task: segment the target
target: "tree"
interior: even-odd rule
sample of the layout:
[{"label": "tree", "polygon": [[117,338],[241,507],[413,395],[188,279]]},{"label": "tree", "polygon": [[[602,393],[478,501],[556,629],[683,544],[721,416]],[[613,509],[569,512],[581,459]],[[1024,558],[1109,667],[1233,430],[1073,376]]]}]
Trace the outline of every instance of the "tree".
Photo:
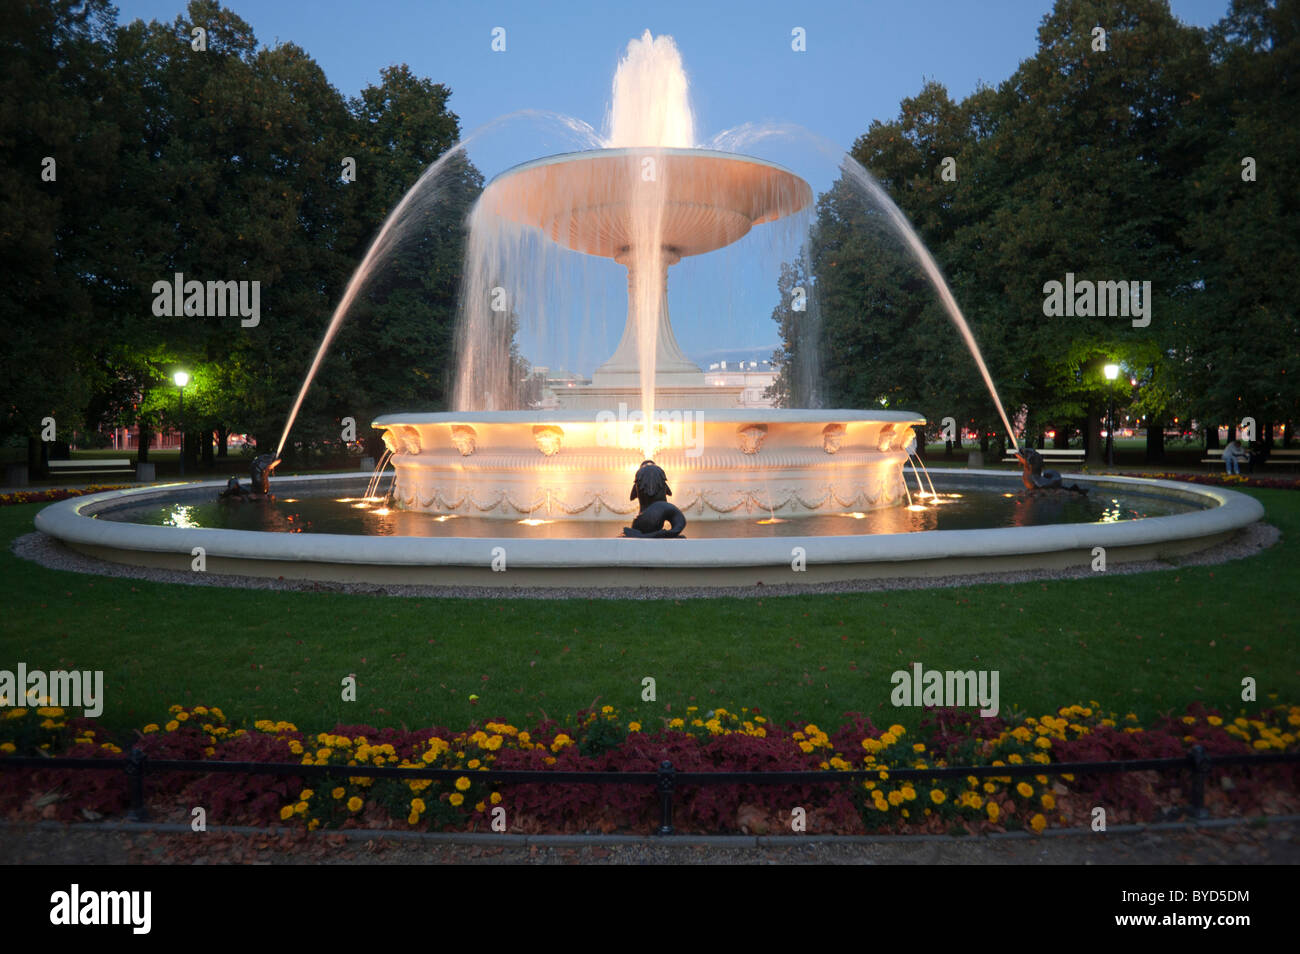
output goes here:
[{"label": "tree", "polygon": [[6,280],[0,288],[0,318],[8,338],[0,352],[0,433],[27,438],[29,466],[39,469],[42,421],[53,417],[59,438],[67,441],[73,429],[85,428],[84,408],[102,379],[94,359],[98,331],[86,275],[93,270],[94,245],[89,227],[104,210],[101,190],[113,171],[109,162],[116,134],[111,117],[96,112],[91,104],[103,84],[104,46],[111,24],[111,7],[103,0],[52,0],[37,4],[6,3],[6,27],[0,43],[0,170],[7,187],[0,191],[0,255],[5,262]]}]

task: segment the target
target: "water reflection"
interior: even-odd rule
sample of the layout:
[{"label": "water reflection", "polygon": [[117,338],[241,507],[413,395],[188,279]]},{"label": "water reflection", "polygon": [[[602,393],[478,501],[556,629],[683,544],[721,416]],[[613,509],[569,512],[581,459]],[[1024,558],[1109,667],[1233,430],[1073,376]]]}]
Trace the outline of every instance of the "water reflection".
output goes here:
[{"label": "water reflection", "polygon": [[[1093,522],[1108,523],[1191,511],[1198,508],[1184,502],[1133,494],[1128,496],[1007,493],[997,490],[969,490],[919,495],[913,504],[868,511],[804,517],[777,517],[760,511],[745,519],[711,521],[694,518],[687,527],[687,539],[784,537],[911,533],[933,530],[994,528]],[[147,503],[122,506],[98,514],[102,519],[184,528],[206,527],[290,533],[324,533],[422,537],[512,537],[542,539],[619,537],[629,518],[616,515],[597,521],[572,521],[523,516],[516,520],[491,519],[467,514],[413,512],[394,509],[381,498],[298,497],[224,505],[214,501]]]}]

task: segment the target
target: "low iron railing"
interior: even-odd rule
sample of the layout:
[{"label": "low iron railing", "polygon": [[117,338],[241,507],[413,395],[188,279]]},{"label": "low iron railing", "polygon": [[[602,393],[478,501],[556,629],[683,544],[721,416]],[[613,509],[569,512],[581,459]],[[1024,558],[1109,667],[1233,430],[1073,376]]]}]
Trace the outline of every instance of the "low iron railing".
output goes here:
[{"label": "low iron railing", "polygon": [[1300,762],[1300,752],[1210,756],[1197,744],[1183,757],[997,766],[951,766],[920,769],[883,768],[852,770],[680,772],[666,759],[655,771],[634,772],[618,771],[471,770],[459,769],[405,768],[238,761],[150,759],[137,746],[123,759],[93,759],[62,757],[0,757],[0,769],[25,767],[97,771],[120,771],[125,774],[130,806],[127,817],[140,822],[149,820],[144,801],[144,780],[147,773],[178,772],[298,776],[306,779],[342,776],[373,778],[451,780],[468,776],[490,783],[559,785],[576,784],[653,786],[660,799],[660,822],[656,835],[673,835],[673,797],[678,788],[730,784],[767,785],[834,785],[880,779],[883,770],[890,780],[912,781],[957,777],[986,778],[1126,773],[1144,771],[1190,771],[1193,778],[1185,814],[1196,819],[1208,817],[1204,804],[1206,782],[1214,767],[1233,765],[1262,765]]}]

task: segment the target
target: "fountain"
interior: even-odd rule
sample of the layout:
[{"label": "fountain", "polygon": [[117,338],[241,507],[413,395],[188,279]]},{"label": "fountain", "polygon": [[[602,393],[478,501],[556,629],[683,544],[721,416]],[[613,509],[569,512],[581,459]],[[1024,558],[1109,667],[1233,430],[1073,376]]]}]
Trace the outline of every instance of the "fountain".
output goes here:
[{"label": "fountain", "polygon": [[[458,392],[459,411],[433,414],[389,414],[377,419],[397,474],[392,498],[400,508],[440,513],[607,521],[634,512],[619,490],[642,458],[654,457],[670,470],[679,486],[677,505],[693,519],[744,518],[758,510],[773,519],[804,514],[862,511],[899,504],[906,495],[903,473],[911,427],[926,420],[910,412],[741,410],[738,389],[709,386],[702,370],[681,352],[666,307],[669,269],[687,256],[704,255],[737,242],[753,229],[808,209],[814,196],[807,182],[773,162],[695,147],[685,72],[670,37],[632,41],[615,77],[608,148],[551,156],[509,169],[488,184],[471,215],[469,274],[493,274],[495,245],[479,235],[509,224],[535,230],[562,248],[613,260],[627,268],[627,310],[623,333],[614,354],[594,371],[591,384],[565,394],[560,412],[493,412],[478,405],[477,390],[503,358],[480,349],[491,334],[471,317],[461,337],[461,380],[474,383]],[[618,428],[610,420],[617,408],[632,409],[636,417]],[[484,294],[471,277],[469,296]]]},{"label": "fountain", "polygon": [[[388,414],[376,419],[396,473],[387,501],[375,496],[385,460],[373,476],[270,477],[326,350],[374,268],[394,246],[446,167],[464,157],[463,141],[428,168],[390,215],[346,288],[290,412],[276,453],[260,458],[252,478],[264,502],[255,508],[216,503],[221,481],[105,492],[55,503],[37,514],[37,528],[83,553],[109,561],[197,572],[195,554],[204,553],[203,572],[317,580],[480,586],[719,586],[820,582],[1090,566],[1100,546],[1111,565],[1197,551],[1229,538],[1264,512],[1253,498],[1221,488],[1122,477],[1063,475],[1087,482],[1088,495],[1054,489],[1063,479],[1035,467],[1033,452],[1023,451],[1026,491],[1005,471],[929,471],[913,499],[904,475],[923,416],[903,411],[741,408],[735,390],[711,384],[677,344],[666,305],[670,270],[686,257],[715,254],[754,232],[807,214],[814,192],[803,178],[771,161],[697,146],[684,70],[670,38],[633,40],[615,76],[608,138],[590,148],[523,162],[493,178],[474,206],[458,339],[459,375],[453,412]],[[497,409],[510,358],[498,318],[482,304],[494,287],[502,236],[540,236],[547,247],[618,263],[627,269],[627,305],[619,344],[586,386],[566,389],[561,407],[544,411]],[[880,210],[925,271],[980,369],[1014,446],[1016,442],[974,338],[933,260],[898,208],[862,168],[845,158],[843,175]],[[740,143],[745,131],[717,136]]]}]

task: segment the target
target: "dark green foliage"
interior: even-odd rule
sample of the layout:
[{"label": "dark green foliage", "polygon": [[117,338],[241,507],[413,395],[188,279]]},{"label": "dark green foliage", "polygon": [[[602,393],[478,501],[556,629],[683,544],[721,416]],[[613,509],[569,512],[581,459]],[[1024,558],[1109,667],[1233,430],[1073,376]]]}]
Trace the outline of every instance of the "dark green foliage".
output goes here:
[{"label": "dark green foliage", "polygon": [[[247,23],[212,0],[193,0],[174,23],[117,23],[106,2],[27,4],[6,0],[0,129],[0,169],[9,184],[0,207],[8,226],[0,240],[10,279],[0,296],[7,341],[0,358],[0,433],[36,436],[42,417],[55,416],[61,439],[73,428],[135,424],[153,428],[176,426],[179,402],[170,374],[181,367],[193,375],[185,394],[185,427],[191,432],[249,432],[263,444],[275,441],[344,289],[386,216],[426,169],[457,141],[460,131],[445,88],[396,65],[349,103],[305,51],[288,42],[262,48]],[[481,175],[457,156],[439,186],[367,287],[329,355],[294,428],[296,442],[338,442],[342,417],[355,418],[358,437],[368,436],[368,421],[379,409],[445,407],[466,213],[481,187]],[[260,322],[243,328],[239,317],[158,316],[153,285],[180,272],[186,280],[260,282]],[[41,181],[41,159],[57,158],[57,181]],[[190,48],[194,25],[207,29],[205,52]],[[344,158],[355,160],[355,181],[343,180]]]},{"label": "dark green foliage", "polygon": [[[1109,400],[1142,422],[1198,419],[1205,428],[1254,416],[1261,426],[1295,418],[1300,331],[1294,304],[1300,297],[1300,235],[1292,226],[1299,200],[1289,165],[1297,151],[1300,2],[1239,0],[1212,32],[1187,27],[1175,20],[1163,0],[1060,0],[1040,26],[1038,52],[997,88],[981,88],[959,104],[931,81],[888,122],[874,122],[851,151],[903,209],[940,264],[979,341],[1009,415],[1023,413],[1030,438],[1050,429],[1096,431]],[[923,412],[934,424],[949,415],[982,431],[1004,431],[972,361],[918,267],[872,208],[842,180],[820,198],[810,257],[822,322],[827,405],[906,407]],[[1068,271],[1080,279],[1152,282],[1151,322],[1143,328],[1122,317],[1046,317],[1044,283],[1063,280]],[[788,320],[778,313],[786,360],[800,350]],[[1123,365],[1123,379],[1110,386],[1100,371],[1109,360]],[[1257,160],[1258,181],[1241,180],[1245,155]],[[1106,27],[1107,50],[1094,49],[1093,28]],[[942,176],[945,157],[955,160],[956,180]]]}]

